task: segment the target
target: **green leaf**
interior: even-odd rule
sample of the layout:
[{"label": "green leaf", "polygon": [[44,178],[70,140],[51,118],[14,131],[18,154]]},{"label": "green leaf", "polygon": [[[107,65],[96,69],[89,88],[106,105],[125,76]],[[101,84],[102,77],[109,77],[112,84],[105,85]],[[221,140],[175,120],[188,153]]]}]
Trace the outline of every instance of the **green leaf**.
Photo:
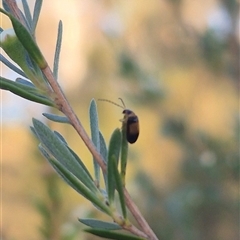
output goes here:
[{"label": "green leaf", "polygon": [[28,54],[22,43],[19,40],[15,33],[14,29],[5,29],[1,34],[0,42],[0,46],[5,52],[8,56],[8,57],[12,59],[14,63],[16,63],[24,72],[27,77],[27,75],[30,71],[31,72],[29,68],[29,62],[27,59]]},{"label": "green leaf", "polygon": [[49,158],[47,159],[54,168],[65,181],[74,189],[83,196],[90,201],[104,212],[109,215],[111,215],[111,212],[109,208],[104,202],[100,200],[96,194],[91,191],[69,171],[59,162],[56,160],[52,158]]},{"label": "green leaf", "polygon": [[[106,143],[103,136],[101,132],[99,131],[100,147],[100,152],[102,156],[105,163],[107,164],[107,160],[108,154],[107,150]],[[107,181],[107,173],[102,171],[104,179],[105,184],[106,188],[108,184]]]},{"label": "green leaf", "polygon": [[1,89],[10,91],[15,94],[21,97],[29,100],[35,102],[43,104],[49,106],[55,107],[55,103],[54,103],[49,99],[46,97],[42,95],[40,95],[40,93],[32,87],[26,86],[20,83],[11,81],[11,80],[1,77],[0,78],[0,87]]},{"label": "green leaf", "polygon": [[35,33],[35,31],[39,17],[42,5],[43,0],[36,0],[35,3],[33,15],[32,28],[32,33]]},{"label": "green leaf", "polygon": [[100,148],[100,152],[102,156],[105,163],[107,164],[107,158],[108,156],[106,143],[104,138],[101,132],[99,131]]},{"label": "green leaf", "polygon": [[34,84],[31,82],[27,80],[20,78],[18,78],[14,81],[21,84],[25,86],[35,88],[33,89],[37,90]]},{"label": "green leaf", "polygon": [[[91,135],[92,141],[99,152],[100,152],[100,142],[99,133],[98,118],[97,107],[96,103],[94,99],[92,99],[90,105],[89,111],[90,117],[90,121]],[[93,160],[94,168],[95,178],[98,183],[99,183],[100,179],[100,167],[96,160],[94,158]]]},{"label": "green leaf", "polygon": [[114,200],[115,194],[115,187],[116,185],[114,176],[113,167],[113,162],[116,161],[116,157],[114,156],[112,156],[111,159],[109,159],[107,167],[108,167],[107,170],[108,181],[106,182],[108,182],[107,189],[108,193],[109,205],[113,205],[112,204]]},{"label": "green leaf", "polygon": [[31,30],[32,21],[32,18],[29,7],[27,1],[28,0],[22,0],[23,9],[25,14],[26,20],[28,24],[30,27]]},{"label": "green leaf", "polygon": [[96,229],[90,228],[88,229],[84,229],[84,231],[100,237],[111,239],[118,240],[145,240],[145,238],[137,237],[138,236],[129,235],[117,232],[113,232],[106,230]]},{"label": "green leaf", "polygon": [[121,175],[123,186],[125,186],[125,178],[127,165],[128,151],[128,144],[126,134],[126,125],[124,122],[122,128],[121,134],[122,132],[122,136],[121,153]]},{"label": "green leaf", "polygon": [[34,135],[39,141],[40,139],[38,137],[38,136],[34,128],[35,127],[30,126],[30,129]]},{"label": "green leaf", "polygon": [[49,153],[42,144],[41,142],[38,147],[41,153],[44,157],[44,158],[48,159],[47,160],[51,158],[50,154]]},{"label": "green leaf", "polygon": [[116,162],[114,160],[112,163],[112,167],[111,171],[113,171],[113,174],[115,178],[116,188],[117,192],[118,190],[120,202],[123,216],[124,216],[124,219],[128,218],[127,217],[127,213],[125,201],[122,182],[121,179],[121,177],[118,171]]},{"label": "green leaf", "polygon": [[0,12],[1,12],[9,17],[12,23],[12,25],[17,36],[19,40],[26,50],[33,61],[36,62],[40,69],[43,69],[47,67],[47,63],[45,59],[35,41],[31,35],[22,23],[12,15],[0,8]]},{"label": "green leaf", "polygon": [[76,160],[81,166],[85,172],[87,175],[88,173],[89,178],[93,181],[93,179],[90,173],[86,167],[78,156],[72,149],[68,147],[68,148]]},{"label": "green leaf", "polygon": [[46,117],[48,119],[54,122],[65,123],[71,124],[70,123],[69,119],[65,116],[61,116],[53,114],[47,113],[43,113],[42,115]]},{"label": "green leaf", "polygon": [[26,77],[25,73],[16,66],[9,61],[7,60],[9,59],[5,58],[1,53],[0,55],[0,61],[2,62],[9,68],[20,75],[24,77]]},{"label": "green leaf", "polygon": [[121,142],[121,133],[119,128],[118,128],[116,129],[115,129],[111,137],[109,146],[108,155],[108,162],[111,157],[111,156],[115,156],[117,161],[117,166],[118,164],[119,156],[120,152]]},{"label": "green leaf", "polygon": [[[49,87],[47,83],[46,84],[46,80],[40,71],[40,70],[39,66],[33,61],[35,60],[30,58],[29,52],[27,52],[26,46],[24,46],[17,35],[14,29],[8,29],[1,33],[1,38],[0,45],[6,53],[8,56],[10,58],[22,69],[27,78],[31,80],[35,85],[36,86],[43,91],[47,92],[49,91]],[[26,28],[25,31],[29,34]]]},{"label": "green leaf", "polygon": [[4,9],[8,12],[10,12],[10,9],[7,2],[5,1],[7,0],[3,0],[2,3]]},{"label": "green leaf", "polygon": [[[62,135],[56,131],[54,131],[54,134],[67,146],[69,150],[76,160],[77,163],[81,165],[81,169],[82,167],[87,174],[88,174],[89,178],[93,181],[93,179],[90,173],[86,167],[78,156],[68,145],[66,141]],[[42,153],[45,156],[43,157],[49,156],[49,154],[47,153],[45,153],[46,151],[43,146],[40,145],[40,149]],[[38,135],[36,133],[34,128],[32,126],[31,129],[36,137],[38,138]],[[43,152],[44,150],[45,152]]]},{"label": "green leaf", "polygon": [[62,39],[62,27],[63,29],[62,21],[59,21],[58,30],[57,41],[56,46],[54,59],[53,74],[56,80],[57,78],[58,80],[58,71],[60,55]]},{"label": "green leaf", "polygon": [[80,222],[90,227],[95,228],[109,230],[118,230],[122,229],[122,227],[115,223],[112,223],[98,220],[94,219],[78,219]]},{"label": "green leaf", "polygon": [[108,156],[107,172],[108,178],[108,185],[107,187],[109,200],[110,206],[114,200],[115,186],[114,167],[113,162],[115,162],[117,167],[117,165],[119,156],[121,141],[121,134],[119,129],[115,129],[115,130],[112,135],[110,140]]},{"label": "green leaf", "polygon": [[89,176],[89,175],[82,166],[83,164],[79,158],[78,162],[66,145],[46,126],[41,122],[35,119],[33,119],[33,125],[38,137],[43,145],[47,150],[52,155],[69,171],[74,175],[86,186],[93,192],[97,193],[99,192],[97,188],[92,180]]},{"label": "green leaf", "polygon": [[67,146],[68,146],[67,142],[63,136],[58,132],[57,131],[53,131],[56,136]]}]

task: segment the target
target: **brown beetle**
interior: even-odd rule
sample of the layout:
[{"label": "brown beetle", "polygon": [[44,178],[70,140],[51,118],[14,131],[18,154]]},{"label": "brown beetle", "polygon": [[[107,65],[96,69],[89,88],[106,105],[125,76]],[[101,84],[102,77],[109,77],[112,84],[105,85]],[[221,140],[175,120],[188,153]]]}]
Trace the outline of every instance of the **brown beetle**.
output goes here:
[{"label": "brown beetle", "polygon": [[126,109],[125,105],[122,99],[120,98],[119,98],[123,105],[123,106],[120,105],[116,103],[106,99],[99,99],[97,100],[104,101],[105,101],[113,104],[119,107],[124,109],[122,113],[124,114],[124,118],[121,120],[119,121],[123,122],[123,128],[126,128],[126,137],[128,142],[132,144],[136,142],[138,138],[139,134],[139,121],[137,115],[132,111],[128,109]]}]

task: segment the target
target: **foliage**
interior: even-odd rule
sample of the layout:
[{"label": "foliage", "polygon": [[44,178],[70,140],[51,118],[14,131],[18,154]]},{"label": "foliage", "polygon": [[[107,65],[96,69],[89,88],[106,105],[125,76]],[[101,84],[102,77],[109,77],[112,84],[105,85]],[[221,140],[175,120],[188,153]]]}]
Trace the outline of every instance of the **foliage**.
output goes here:
[{"label": "foliage", "polygon": [[[39,141],[39,150],[65,182],[93,204],[97,209],[111,217],[114,223],[101,221],[96,219],[79,219],[80,222],[90,227],[86,231],[95,235],[115,239],[157,239],[157,238],[136,208],[124,186],[125,184],[118,169],[118,165],[122,142],[124,147],[124,155],[120,160],[125,162],[120,165],[126,165],[127,154],[126,149],[126,138],[122,139],[122,133],[119,128],[113,132],[108,149],[107,149],[104,137],[99,131],[98,122],[98,116],[96,103],[93,99],[90,104],[90,110],[91,140],[86,134],[80,122],[67,101],[57,81],[59,60],[62,34],[62,25],[60,21],[59,26],[53,72],[49,67],[35,40],[35,31],[42,4],[42,1],[36,1],[33,16],[31,14],[27,2],[22,0],[24,12],[21,12],[17,5],[12,5],[10,1],[3,1],[4,9],[0,9],[0,12],[5,15],[12,21],[13,30],[5,30],[1,32],[1,47],[5,52],[21,69],[18,68],[12,64],[1,54],[1,61],[14,71],[19,73],[25,78],[14,81],[1,77],[1,88],[9,91],[23,98],[55,108],[62,112],[66,116],[60,116],[49,114],[43,114],[50,120],[62,123],[69,123],[74,127],[89,149],[93,156],[93,160],[95,173],[93,178],[84,163],[68,145],[66,141],[60,133],[52,131],[43,123],[36,119],[33,119],[33,124],[32,131]],[[39,202],[38,207],[45,217],[46,222],[51,223],[51,214],[45,205]],[[137,229],[129,220],[127,214],[127,207],[135,215],[135,219],[140,225],[142,229]],[[104,189],[100,188],[100,169],[102,170],[105,181]],[[50,237],[50,233],[46,227],[42,230],[45,237]],[[120,232],[112,232],[120,229],[129,231],[132,235],[124,234]],[[117,192],[120,203],[121,214],[118,209],[116,198]]]}]

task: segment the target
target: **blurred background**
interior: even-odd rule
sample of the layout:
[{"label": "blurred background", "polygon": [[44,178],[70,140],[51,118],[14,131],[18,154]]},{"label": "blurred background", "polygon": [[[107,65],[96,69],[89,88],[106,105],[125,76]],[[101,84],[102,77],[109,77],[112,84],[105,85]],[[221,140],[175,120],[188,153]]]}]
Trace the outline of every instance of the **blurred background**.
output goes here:
[{"label": "blurred background", "polygon": [[[59,73],[59,81],[85,128],[89,133],[89,122],[88,109],[91,98],[103,98],[118,102],[119,97],[123,98],[127,107],[138,115],[140,124],[140,135],[138,141],[130,147],[127,177],[127,188],[158,237],[164,240],[198,240],[207,239],[216,240],[239,239],[239,128],[238,124],[239,112],[238,106],[239,90],[239,0],[208,0],[200,1],[160,0],[145,1],[141,0],[121,1],[106,0],[64,1],[44,1],[37,30],[37,41],[49,64],[53,64],[58,22],[63,20],[63,39]],[[53,110],[20,98],[8,92],[1,91],[1,181],[2,203],[1,234],[3,240],[38,240],[49,239],[53,240],[98,239],[82,232],[83,227],[76,218],[97,217],[110,220],[103,216],[89,203],[67,186],[53,171],[39,153],[37,147],[38,143],[29,130],[32,117],[43,120],[49,124],[51,128],[60,132],[89,168],[92,169],[92,159],[86,148],[70,126],[47,122],[40,114]],[[103,102],[98,102],[100,129],[108,142],[114,129],[121,126],[122,110],[116,106]],[[1,66],[3,76],[14,80],[17,76],[5,67]],[[8,18],[2,17],[0,25],[4,28],[11,28]],[[29,1],[32,7],[35,1]]]}]

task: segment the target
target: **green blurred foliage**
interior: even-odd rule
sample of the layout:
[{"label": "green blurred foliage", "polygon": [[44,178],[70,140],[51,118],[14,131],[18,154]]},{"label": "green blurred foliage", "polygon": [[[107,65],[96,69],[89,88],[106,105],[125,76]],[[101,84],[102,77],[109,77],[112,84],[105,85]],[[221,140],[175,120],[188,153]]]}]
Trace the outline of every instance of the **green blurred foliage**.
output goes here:
[{"label": "green blurred foliage", "polygon": [[239,207],[238,191],[240,163],[239,162],[238,139],[235,139],[231,142],[223,142],[219,139],[215,139],[205,133],[201,133],[187,132],[188,128],[183,121],[174,119],[167,119],[164,129],[166,134],[176,139],[185,151],[181,160],[181,178],[172,189],[160,189],[154,185],[151,179],[142,172],[137,174],[137,184],[141,191],[142,201],[146,209],[147,218],[153,228],[162,239],[238,239]]}]

